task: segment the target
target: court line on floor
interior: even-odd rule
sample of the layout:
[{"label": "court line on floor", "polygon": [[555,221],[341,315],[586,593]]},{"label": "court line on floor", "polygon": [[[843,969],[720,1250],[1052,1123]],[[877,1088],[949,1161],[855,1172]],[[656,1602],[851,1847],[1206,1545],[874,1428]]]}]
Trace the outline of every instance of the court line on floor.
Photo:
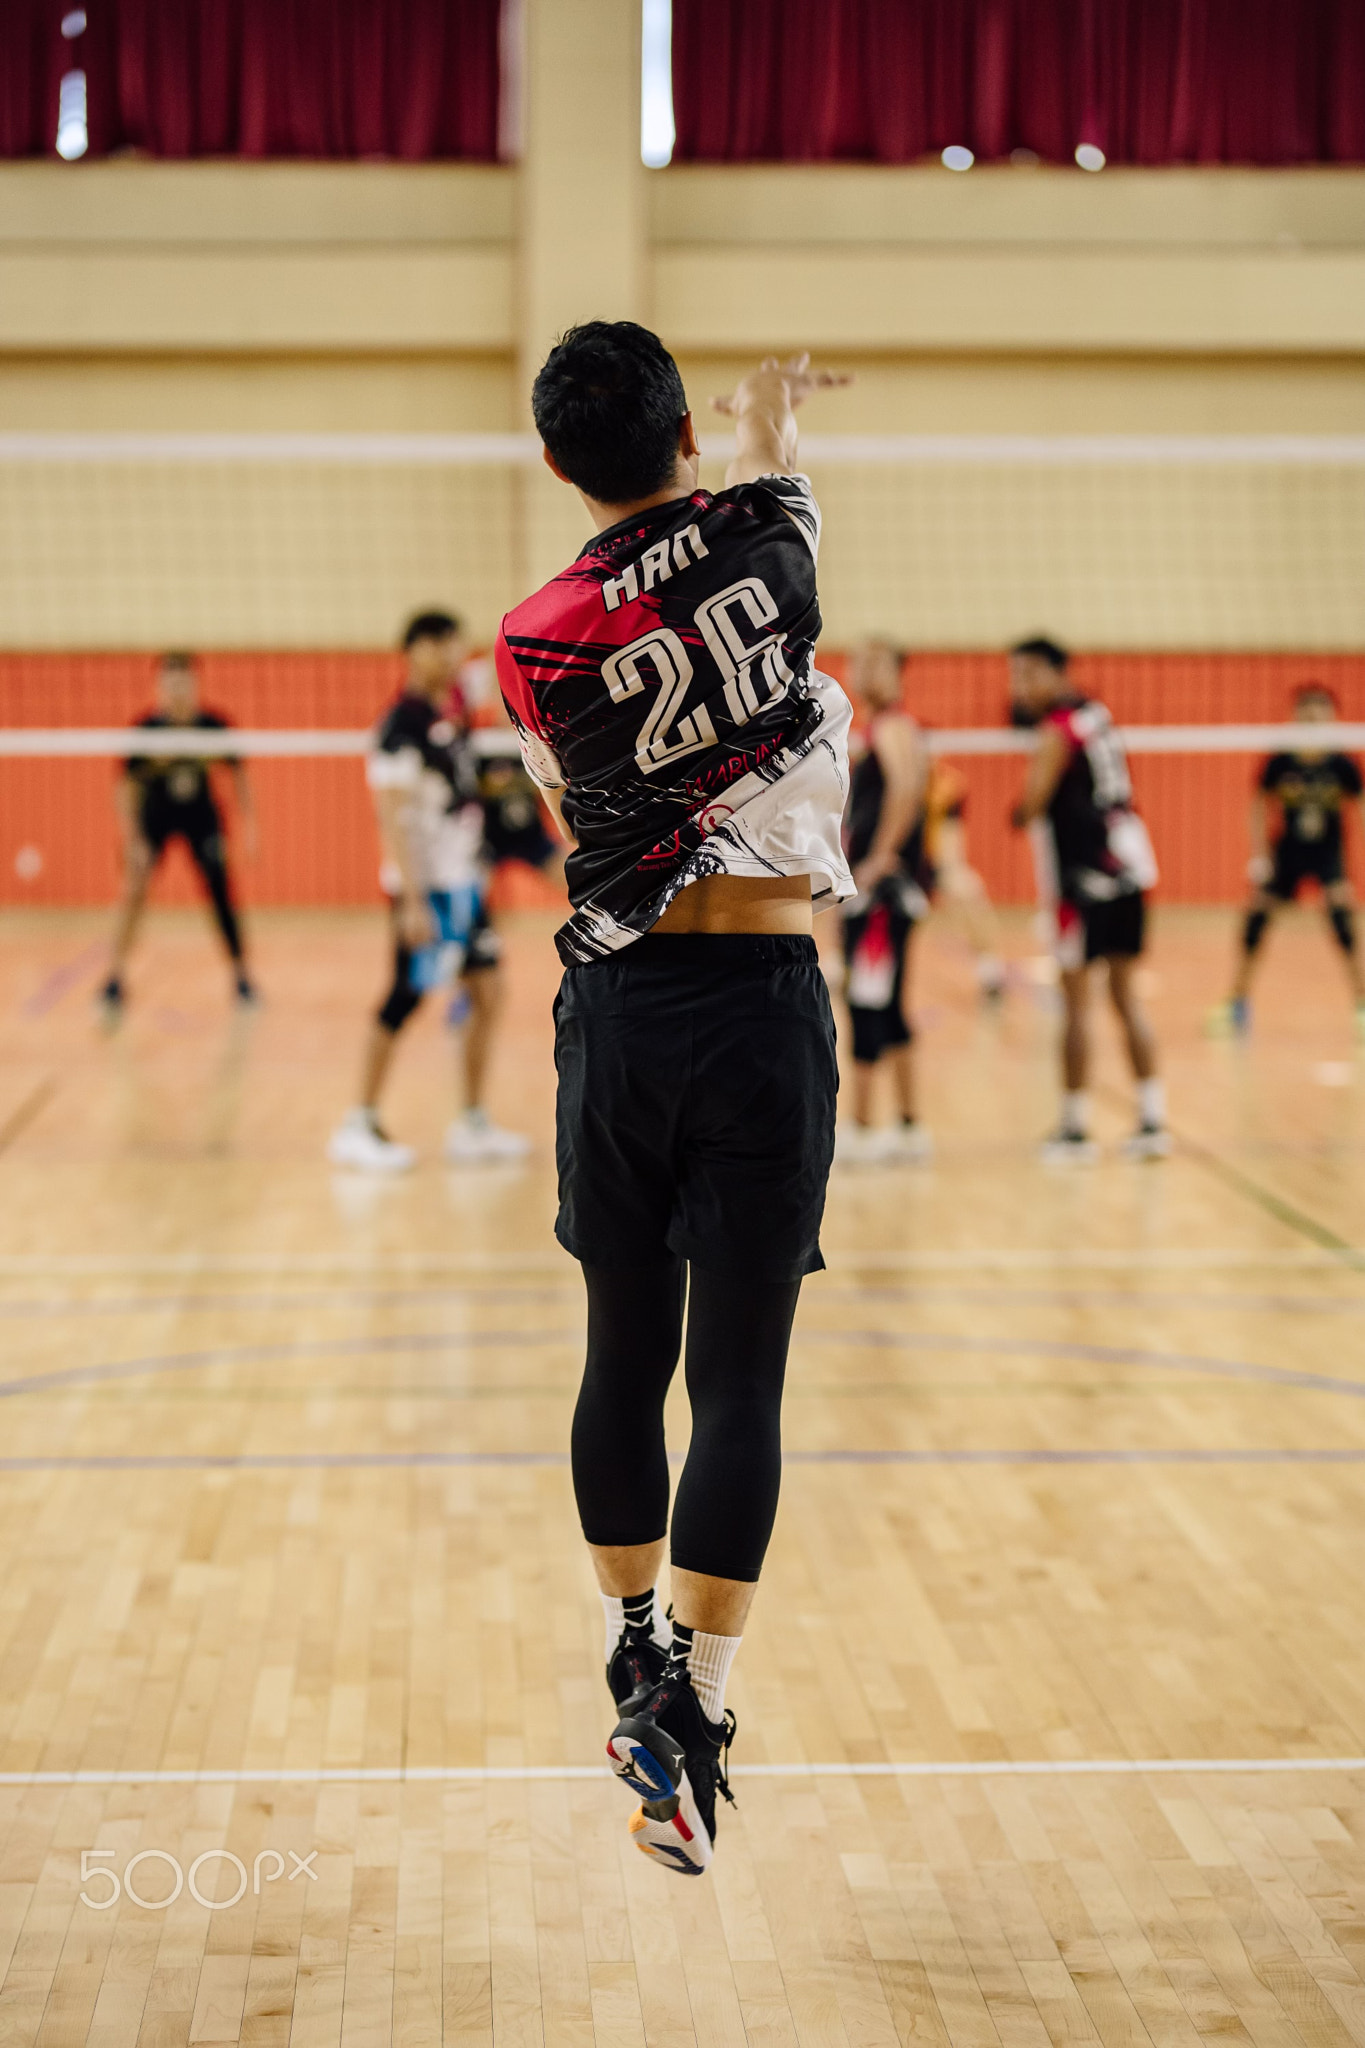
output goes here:
[{"label": "court line on floor", "polygon": [[[475,1274],[493,1272],[574,1274],[571,1260],[493,1253],[455,1258],[411,1254],[356,1258],[340,1253],[29,1253],[0,1253],[0,1278],[45,1273],[96,1277],[141,1272],[189,1277],[263,1273],[315,1275],[338,1271],[351,1280],[363,1275]],[[1026,1246],[924,1250],[863,1251],[829,1250],[826,1256],[829,1271],[973,1271],[994,1266],[1024,1271],[1054,1268],[1091,1270],[1241,1268],[1341,1269],[1340,1254],[1306,1246],[1248,1247],[1074,1247],[1066,1249]]]},{"label": "court line on floor", "polygon": [[159,1373],[206,1369],[216,1365],[255,1362],[286,1357],[362,1356],[372,1353],[439,1351],[501,1346],[517,1347],[584,1342],[582,1327],[563,1331],[436,1332],[397,1336],[267,1342],[69,1368],[0,1381],[0,1399],[61,1386],[78,1386]]},{"label": "court line on floor", "polygon": [[20,1006],[20,1014],[28,1019],[41,1017],[58,1004],[69,989],[84,978],[90,970],[105,957],[108,949],[105,941],[95,938],[81,952],[50,970],[36,989]]},{"label": "court line on floor", "polygon": [[[581,1283],[511,1286],[493,1281],[414,1287],[357,1287],[260,1294],[204,1294],[126,1295],[93,1299],[83,1296],[0,1301],[0,1320],[175,1313],[275,1313],[315,1307],[330,1308],[400,1304],[420,1307],[450,1301],[527,1303],[582,1300]],[[933,1304],[941,1302],[990,1307],[1063,1307],[1189,1310],[1193,1312],[1365,1316],[1365,1293],[1339,1298],[1319,1294],[1281,1295],[1083,1288],[955,1287],[951,1285],[837,1282],[808,1297],[814,1306],[831,1297]]]},{"label": "court line on floor", "polygon": [[1195,1354],[1147,1351],[1137,1348],[1042,1339],[965,1337],[961,1335],[847,1330],[834,1332],[794,1330],[792,1342],[841,1344],[867,1348],[926,1350],[1005,1356],[1038,1355],[1088,1362],[1170,1369],[1295,1387],[1304,1390],[1340,1392],[1355,1398],[1365,1397],[1365,1381],[1334,1378],[1330,1375]]},{"label": "court line on floor", "polygon": [[[939,1778],[1314,1774],[1365,1771],[1365,1757],[1304,1757],[1300,1758],[1096,1759],[971,1761],[734,1763],[729,1774],[737,1778]],[[175,1769],[0,1772],[0,1787],[19,1788],[146,1785],[373,1784],[475,1784],[613,1781],[606,1766],[564,1764],[533,1766],[426,1766],[227,1769]]]},{"label": "court line on floor", "polygon": [[[65,1368],[0,1381],[0,1400],[31,1393],[268,1359],[361,1356],[374,1353],[431,1352],[497,1347],[516,1348],[583,1342],[582,1328],[552,1331],[478,1331],[256,1343]],[[1042,1339],[965,1337],[956,1334],[867,1330],[826,1331],[797,1327],[792,1340],[795,1345],[821,1344],[971,1355],[1045,1357],[1182,1372],[1365,1398],[1365,1382],[1295,1369],[1193,1354]]]},{"label": "court line on floor", "polygon": [[0,1154],[4,1153],[36,1118],[55,1094],[59,1085],[56,1075],[48,1074],[21,1101],[0,1128]]},{"label": "court line on floor", "polygon": [[[1354,1270],[1365,1270],[1365,1253],[1303,1209],[1251,1177],[1211,1147],[1173,1124],[1170,1128],[1180,1151],[1284,1226],[1298,1233],[1337,1263]],[[1096,1092],[1115,1103],[1127,1100],[1112,1083],[1100,1083]]]},{"label": "court line on floor", "polygon": [[1333,1256],[1342,1264],[1354,1270],[1365,1268],[1365,1254],[1308,1213],[1259,1183],[1209,1147],[1178,1132],[1180,1148],[1227,1186],[1256,1204],[1277,1221],[1296,1231]]},{"label": "court line on floor", "polygon": [[[583,1300],[582,1283],[518,1287],[492,1282],[404,1288],[388,1287],[300,1290],[282,1293],[249,1295],[184,1293],[146,1296],[127,1295],[93,1300],[88,1297],[0,1301],[0,1318],[35,1317],[204,1312],[241,1313],[295,1311],[301,1308],[369,1306],[394,1303],[433,1305],[450,1300],[471,1300],[476,1303]],[[1357,1303],[1342,1304],[1365,1312],[1365,1296]]]},{"label": "court line on floor", "polygon": [[[1175,1447],[828,1449],[783,1451],[783,1464],[831,1466],[977,1466],[1176,1465],[1365,1464],[1365,1447]],[[364,1452],[40,1454],[0,1456],[0,1472],[253,1470],[566,1467],[571,1463],[568,1451],[394,1451]],[[681,1465],[684,1453],[669,1453],[670,1464]]]}]

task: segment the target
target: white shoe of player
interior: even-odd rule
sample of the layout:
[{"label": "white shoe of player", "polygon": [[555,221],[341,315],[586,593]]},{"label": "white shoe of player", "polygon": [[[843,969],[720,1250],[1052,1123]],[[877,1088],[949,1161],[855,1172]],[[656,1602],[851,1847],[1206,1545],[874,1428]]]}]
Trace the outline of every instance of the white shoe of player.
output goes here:
[{"label": "white shoe of player", "polygon": [[1143,1124],[1126,1140],[1122,1148],[1125,1157],[1137,1160],[1161,1159],[1169,1156],[1172,1148],[1172,1139],[1169,1131],[1161,1126]]},{"label": "white shoe of player", "polygon": [[887,1157],[898,1162],[915,1163],[928,1163],[934,1156],[934,1143],[932,1135],[922,1123],[916,1121],[897,1125],[891,1131]]},{"label": "white shoe of player", "polygon": [[875,1128],[854,1123],[843,1123],[836,1128],[835,1161],[844,1166],[867,1166],[886,1163],[891,1159],[895,1135],[886,1128]]},{"label": "white shoe of player", "polygon": [[398,1173],[410,1170],[417,1155],[412,1148],[389,1139],[378,1126],[371,1112],[362,1107],[349,1111],[328,1142],[327,1156],[333,1164],[375,1173]]},{"label": "white shoe of player", "polygon": [[1045,1140],[1040,1150],[1040,1157],[1045,1164],[1088,1164],[1096,1162],[1100,1156],[1099,1145],[1085,1133],[1061,1128]]},{"label": "white shoe of player", "polygon": [[446,1161],[457,1164],[509,1162],[523,1159],[531,1151],[531,1141],[522,1134],[500,1128],[491,1122],[483,1110],[469,1110],[451,1122],[446,1132],[443,1149]]},{"label": "white shoe of player", "polygon": [[683,1875],[703,1875],[712,1859],[713,1847],[699,1812],[685,1773],[677,1793],[661,1801],[641,1805],[628,1823],[630,1838],[636,1847],[666,1868]]}]

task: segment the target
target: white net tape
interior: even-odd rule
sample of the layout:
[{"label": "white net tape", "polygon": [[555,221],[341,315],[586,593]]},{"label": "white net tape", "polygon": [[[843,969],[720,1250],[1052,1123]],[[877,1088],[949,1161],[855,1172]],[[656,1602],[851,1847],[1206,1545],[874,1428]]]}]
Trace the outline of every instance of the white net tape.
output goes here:
[{"label": "white net tape", "polygon": [[[157,730],[150,738],[131,728],[69,728],[0,728],[0,758],[126,757],[135,745],[160,757],[227,758],[362,757],[372,740],[366,730],[328,729]],[[1127,750],[1134,755],[1254,754],[1304,746],[1302,724],[1246,724],[1131,726],[1120,729]],[[1027,754],[1035,744],[1032,734],[1007,728],[932,729],[924,737],[934,754],[977,757]],[[1314,749],[1365,750],[1365,723],[1339,722],[1316,724],[1311,731]],[[474,745],[482,755],[514,752],[516,740],[503,728],[488,728],[475,732]]]}]

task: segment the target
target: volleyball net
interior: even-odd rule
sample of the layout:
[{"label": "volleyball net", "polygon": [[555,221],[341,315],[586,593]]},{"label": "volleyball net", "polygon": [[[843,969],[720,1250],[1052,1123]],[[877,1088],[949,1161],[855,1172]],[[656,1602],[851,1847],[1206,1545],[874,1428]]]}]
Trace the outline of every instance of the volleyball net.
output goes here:
[{"label": "volleyball net", "polygon": [[[509,434],[184,434],[32,432],[0,434],[0,902],[102,901],[115,884],[110,765],[128,751],[127,722],[149,708],[154,650],[181,646],[200,652],[204,699],[235,722],[226,740],[159,738],[160,751],[225,752],[253,761],[261,814],[262,861],[247,891],[265,902],[359,902],[373,897],[373,829],[357,764],[372,720],[402,675],[394,644],[406,615],[436,603],[459,611],[485,650],[505,609],[581,548],[587,529],[577,498],[547,477],[533,436]],[[1004,647],[1041,629],[1075,647],[1077,684],[1103,695],[1123,727],[1172,900],[1226,900],[1243,886],[1246,798],[1255,756],[1281,744],[1294,686],[1316,676],[1336,690],[1342,723],[1321,737],[1346,749],[1365,747],[1365,583],[1357,563],[1365,516],[1365,436],[811,435],[801,447],[824,511],[821,662],[836,671],[859,637],[884,634],[908,649],[907,700],[964,776],[973,856],[1002,900],[1028,897],[1028,862],[1004,823],[1028,738],[1005,729]],[[702,481],[719,487],[727,447],[707,440]]]}]

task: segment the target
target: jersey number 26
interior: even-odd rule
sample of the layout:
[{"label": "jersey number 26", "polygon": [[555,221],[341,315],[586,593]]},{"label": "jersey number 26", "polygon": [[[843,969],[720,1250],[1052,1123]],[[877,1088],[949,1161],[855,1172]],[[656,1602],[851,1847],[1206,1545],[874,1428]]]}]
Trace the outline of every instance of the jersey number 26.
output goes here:
[{"label": "jersey number 26", "polygon": [[[671,627],[658,626],[603,661],[601,674],[614,702],[623,702],[644,691],[649,680],[658,691],[636,739],[636,761],[642,773],[651,774],[684,756],[717,744],[717,733],[707,700],[682,713],[695,670],[684,642]],[[740,727],[787,689],[794,675],[781,653],[780,635],[770,630],[778,618],[778,606],[761,578],[747,577],[704,600],[694,614],[695,624],[723,680],[723,700],[732,726]]]}]

